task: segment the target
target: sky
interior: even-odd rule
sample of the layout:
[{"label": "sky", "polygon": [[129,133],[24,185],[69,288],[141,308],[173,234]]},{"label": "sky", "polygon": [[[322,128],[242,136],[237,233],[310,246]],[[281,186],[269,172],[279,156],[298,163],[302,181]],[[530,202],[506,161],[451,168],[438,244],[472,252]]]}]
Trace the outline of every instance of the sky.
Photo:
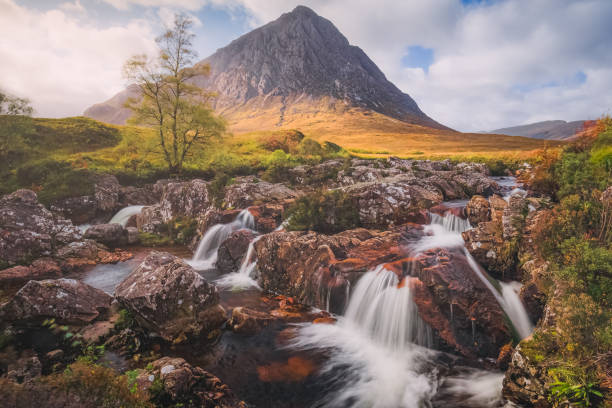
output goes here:
[{"label": "sky", "polygon": [[413,97],[423,111],[439,122],[461,131],[481,131],[545,120],[561,119],[566,120],[594,119],[612,111],[612,0],[221,0],[0,0],[0,90],[31,99],[37,116],[60,117],[80,115],[89,105],[108,99],[127,85],[122,75],[122,65],[132,54],[156,53],[155,38],[178,12],[189,14],[195,21],[195,48],[202,59],[243,34],[290,11],[299,4],[307,6],[334,23],[353,45],[361,47],[395,85]]}]

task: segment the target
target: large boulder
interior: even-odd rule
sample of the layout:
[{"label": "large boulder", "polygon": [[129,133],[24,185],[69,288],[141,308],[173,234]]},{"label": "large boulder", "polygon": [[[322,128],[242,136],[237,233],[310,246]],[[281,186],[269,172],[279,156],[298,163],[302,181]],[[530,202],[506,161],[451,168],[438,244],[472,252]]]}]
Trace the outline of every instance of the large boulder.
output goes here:
[{"label": "large boulder", "polygon": [[232,184],[225,189],[224,202],[226,207],[231,208],[246,208],[253,205],[258,205],[266,203],[280,203],[288,200],[292,200],[298,197],[299,193],[280,183],[275,184],[259,180],[253,176],[238,179]]},{"label": "large boulder", "polygon": [[156,184],[154,189],[162,191],[160,202],[156,204],[142,209],[141,213],[137,215],[137,226],[140,231],[153,233],[162,231],[163,225],[172,219],[178,217],[184,217],[197,218],[205,213],[212,205],[208,190],[208,185],[204,180],[195,179],[187,182],[169,182],[162,184]]},{"label": "large boulder", "polygon": [[143,187],[127,186],[119,188],[119,207],[125,207],[135,205],[153,205],[159,202],[161,198],[161,189],[157,188],[153,185],[146,185]]},{"label": "large boulder", "polygon": [[20,190],[0,198],[0,266],[7,266],[19,263],[27,263],[38,257],[52,255],[57,247],[81,239],[81,234],[69,221],[53,214],[38,202],[36,194],[29,190]]},{"label": "large boulder", "polygon": [[103,213],[112,213],[119,207],[119,196],[120,184],[115,176],[106,174],[104,174],[95,176],[94,195],[98,212]]},{"label": "large boulder", "polygon": [[85,325],[105,315],[109,310],[112,301],[112,297],[100,290],[73,279],[58,279],[56,280],[30,281],[20,289],[12,299],[0,309],[0,316],[2,320],[10,322],[20,326],[39,326],[45,319],[54,318],[58,324],[79,325]]},{"label": "large boulder", "polygon": [[505,323],[504,312],[495,297],[472,269],[461,249],[435,249],[426,251],[413,260],[412,267],[408,269],[417,280],[411,282],[413,286],[414,300],[424,321],[434,329],[441,340],[446,344],[445,348],[458,351],[466,356],[497,357],[500,348],[511,340],[511,334]]},{"label": "large boulder", "polygon": [[221,244],[218,250],[218,254],[216,266],[221,273],[228,273],[237,271],[241,265],[250,243],[255,238],[255,234],[249,230],[243,229],[234,232]]},{"label": "large boulder", "polygon": [[254,244],[257,262],[258,281],[263,289],[275,293],[279,293],[296,298],[299,302],[342,314],[347,301],[347,289],[365,272],[381,263],[392,262],[402,258],[400,242],[407,229],[413,230],[420,234],[420,226],[400,227],[392,231],[380,232],[363,229],[348,230],[334,235],[326,235],[313,232],[295,232],[279,231],[264,235]]},{"label": "large boulder", "polygon": [[444,198],[442,191],[437,187],[431,184],[421,183],[412,177],[402,175],[376,182],[356,184],[345,189],[346,193],[353,199],[358,210],[360,223],[365,227],[376,228],[402,224],[411,221],[421,210],[430,208],[442,202]]},{"label": "large boulder", "polygon": [[228,386],[222,383],[220,379],[198,367],[193,367],[181,358],[164,357],[151,363],[146,370],[140,370],[136,381],[140,389],[145,390],[149,389],[156,380],[161,382],[163,389],[157,391],[161,398],[168,397],[172,406],[230,408],[246,408],[246,404],[236,398]]},{"label": "large boulder", "polygon": [[127,232],[121,224],[99,224],[89,227],[86,231],[84,235],[85,238],[94,240],[105,245],[113,247],[127,244],[128,239]]},{"label": "large boulder", "polygon": [[215,286],[209,283],[191,267],[182,260],[168,253],[154,251],[116,288],[115,293],[117,300],[132,313],[140,325],[156,333],[168,341],[181,341],[188,337],[207,336],[220,327],[226,319],[225,312],[219,304],[219,295]]}]

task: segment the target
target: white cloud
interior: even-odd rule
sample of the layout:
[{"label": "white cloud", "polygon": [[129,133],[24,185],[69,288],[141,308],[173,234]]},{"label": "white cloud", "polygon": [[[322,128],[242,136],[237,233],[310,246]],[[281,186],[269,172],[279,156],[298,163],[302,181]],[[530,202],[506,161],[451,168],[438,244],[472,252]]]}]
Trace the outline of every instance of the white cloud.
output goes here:
[{"label": "white cloud", "polygon": [[81,13],[85,12],[85,8],[81,4],[80,0],[75,0],[74,4],[69,2],[62,3],[59,7],[63,10],[67,12]]},{"label": "white cloud", "polygon": [[206,0],[102,0],[120,10],[126,10],[130,8],[130,6],[134,5],[146,7],[169,7],[185,9],[194,11],[198,10],[208,3],[210,2]]},{"label": "white cloud", "polygon": [[[438,121],[464,131],[486,130],[537,120],[594,118],[612,109],[612,32],[612,2],[605,0],[501,0],[485,7],[462,8],[460,0],[418,0],[399,2],[395,0],[246,0],[233,0],[225,3],[230,7],[240,4],[248,10],[259,24],[270,20],[300,4],[312,7],[316,12],[332,21],[347,37],[351,43],[360,46],[398,87],[412,96],[423,110]],[[401,59],[409,45],[419,45],[434,49],[435,60],[427,75],[421,70],[408,69],[401,66]],[[586,82],[582,84],[567,82],[578,72],[586,73]],[[525,86],[524,92],[517,92],[517,86]],[[559,86],[541,86],[554,83]]]},{"label": "white cloud", "polygon": [[0,62],[0,86],[10,93],[31,99],[38,116],[65,116],[81,114],[85,108],[93,103],[107,99],[124,87],[126,83],[121,76],[123,62],[133,54],[142,52],[153,53],[156,49],[154,36],[147,22],[134,20],[120,26],[109,25],[105,28],[98,28],[90,22],[57,10],[43,12],[33,11],[19,6],[12,0],[0,0],[0,39]]},{"label": "white cloud", "polygon": [[[149,7],[142,16],[152,22],[157,19],[170,22],[176,10],[194,14],[206,5],[224,9],[243,18],[245,12],[254,27],[272,20],[300,4],[311,7],[319,14],[331,20],[347,37],[351,43],[360,46],[398,87],[411,95],[425,112],[440,122],[463,131],[485,130],[537,120],[594,118],[612,109],[612,33],[612,2],[608,0],[498,0],[491,5],[464,8],[458,0],[263,0],[102,0],[121,10],[131,10],[136,6]],[[97,28],[81,14],[61,11],[36,12],[15,5],[14,0],[0,0],[0,35],[5,41],[0,43],[0,84],[17,94],[32,97],[41,115],[75,114],[95,102],[102,101],[123,85],[120,75],[121,64],[131,53],[154,49],[149,23],[137,20],[119,26],[103,21],[107,28]],[[427,71],[402,67],[401,60],[412,44],[434,49],[434,61]],[[63,10],[78,11],[80,1],[62,5]],[[580,71],[587,76],[584,82],[572,80]]]}]

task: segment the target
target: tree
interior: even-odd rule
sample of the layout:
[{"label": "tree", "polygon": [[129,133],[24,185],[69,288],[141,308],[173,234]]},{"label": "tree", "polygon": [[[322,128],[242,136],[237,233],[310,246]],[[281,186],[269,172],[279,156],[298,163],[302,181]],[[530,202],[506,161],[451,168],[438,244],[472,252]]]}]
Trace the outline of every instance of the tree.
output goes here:
[{"label": "tree", "polygon": [[193,64],[197,54],[192,48],[193,34],[189,31],[193,23],[189,18],[183,15],[176,15],[173,27],[156,39],[160,49],[158,56],[152,60],[143,55],[136,55],[127,61],[124,68],[126,77],[137,85],[142,96],[140,100],[129,99],[127,106],[133,110],[134,114],[130,121],[131,123],[151,126],[156,128],[160,147],[171,174],[181,174],[184,162],[195,145],[207,145],[214,139],[222,136],[226,129],[225,122],[212,111],[208,102],[215,95],[192,84],[192,80],[199,76],[206,76],[210,74],[210,66],[203,64]]},{"label": "tree", "polygon": [[22,159],[27,154],[28,146],[24,139],[25,134],[31,130],[31,120],[30,116],[33,112],[29,100],[13,96],[0,91],[0,172],[12,169],[15,163]]}]

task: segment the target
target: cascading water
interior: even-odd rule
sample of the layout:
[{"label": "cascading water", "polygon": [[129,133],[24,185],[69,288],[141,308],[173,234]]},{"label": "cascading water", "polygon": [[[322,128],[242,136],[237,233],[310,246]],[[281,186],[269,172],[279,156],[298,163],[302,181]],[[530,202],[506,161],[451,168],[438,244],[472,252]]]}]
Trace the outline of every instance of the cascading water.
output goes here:
[{"label": "cascading water", "polygon": [[262,236],[258,236],[250,242],[245,256],[238,271],[227,275],[215,282],[219,286],[225,288],[230,288],[234,290],[245,289],[250,287],[254,287],[258,288],[259,286],[252,276],[257,265],[256,259],[253,259],[255,249],[254,245]]},{"label": "cascading water", "polygon": [[411,247],[414,254],[433,248],[444,248],[461,247],[464,254],[471,268],[474,272],[494,296],[512,323],[520,337],[524,338],[530,335],[533,329],[533,325],[530,321],[524,306],[514,289],[509,289],[508,284],[500,283],[502,290],[502,294],[497,290],[480,266],[465,247],[461,232],[465,231],[471,228],[469,221],[460,218],[450,213],[442,217],[436,214],[431,214],[431,223],[424,228],[425,233],[428,234]]},{"label": "cascading water", "polygon": [[188,263],[195,268],[199,270],[214,269],[217,259],[218,250],[221,245],[229,236],[234,231],[242,229],[254,229],[255,225],[254,216],[246,209],[241,211],[233,222],[225,224],[217,224],[209,228],[200,241],[193,257]]},{"label": "cascading water", "polygon": [[416,306],[412,299],[412,292],[409,282],[399,282],[398,276],[380,266],[366,274],[359,280],[351,296],[345,316],[339,318],[336,325],[318,324],[303,325],[291,346],[303,349],[329,349],[333,351],[322,370],[322,375],[332,377],[329,381],[339,387],[338,391],[331,393],[320,402],[323,406],[330,407],[346,406],[363,407],[421,407],[424,401],[428,401],[437,389],[433,373],[425,374],[423,367],[433,352],[423,347],[431,345],[431,330],[419,317]]},{"label": "cascading water", "polygon": [[138,206],[129,206],[122,209],[113,216],[109,222],[110,225],[114,223],[122,225],[125,228],[130,218],[135,215],[140,214],[144,206]]}]

